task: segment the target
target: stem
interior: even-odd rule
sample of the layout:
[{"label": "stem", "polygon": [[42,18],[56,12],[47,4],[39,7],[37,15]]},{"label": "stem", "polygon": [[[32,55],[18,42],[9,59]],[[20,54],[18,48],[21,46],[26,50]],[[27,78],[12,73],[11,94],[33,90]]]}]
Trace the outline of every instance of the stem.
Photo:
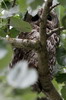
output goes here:
[{"label": "stem", "polygon": [[50,11],[56,7],[60,5],[60,3],[58,3],[50,7]]},{"label": "stem", "polygon": [[32,49],[38,50],[39,48],[39,41],[30,40],[26,39],[22,39],[12,38],[7,37],[9,38],[0,37],[0,40],[3,40],[9,43],[13,46],[17,48],[23,48],[29,50],[34,50]]},{"label": "stem", "polygon": [[47,37],[50,37],[53,33],[64,30],[66,28],[62,27],[61,27],[54,29],[50,31],[47,35]]},{"label": "stem", "polygon": [[49,10],[52,5],[52,1],[54,0],[47,0],[44,7],[43,15],[42,16],[42,20],[43,20],[45,21],[41,21],[40,28],[40,37],[41,49],[38,53],[39,58],[38,56],[39,60],[39,65],[38,63],[39,67],[38,70],[39,74],[39,78],[43,91],[50,100],[62,100],[61,96],[59,94],[54,87],[50,79],[50,74],[49,76],[50,71],[49,73],[48,59],[48,54],[46,46],[47,44],[46,45],[47,38],[46,31],[47,21],[47,17],[49,13]]}]

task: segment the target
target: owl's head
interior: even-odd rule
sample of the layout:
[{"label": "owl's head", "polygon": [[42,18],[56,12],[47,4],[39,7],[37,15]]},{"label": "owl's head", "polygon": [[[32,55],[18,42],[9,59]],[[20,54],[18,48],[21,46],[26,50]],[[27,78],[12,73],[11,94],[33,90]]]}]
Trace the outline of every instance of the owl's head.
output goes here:
[{"label": "owl's head", "polygon": [[[28,10],[26,13],[24,19],[25,21],[36,24],[39,26],[39,24],[40,24],[43,12],[43,8],[41,8],[37,10],[39,11],[35,12],[37,13],[33,15],[33,12],[30,13]],[[47,26],[50,30],[51,29],[58,27],[58,23],[59,23],[57,15],[53,9],[48,15],[47,18]]]}]

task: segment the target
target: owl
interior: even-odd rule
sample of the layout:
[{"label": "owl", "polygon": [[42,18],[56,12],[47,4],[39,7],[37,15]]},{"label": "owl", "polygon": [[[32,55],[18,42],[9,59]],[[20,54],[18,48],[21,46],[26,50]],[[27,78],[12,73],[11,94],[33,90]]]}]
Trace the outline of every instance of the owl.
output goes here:
[{"label": "owl", "polygon": [[[58,18],[55,12],[53,11],[51,11],[48,15],[47,19],[47,23],[46,32],[47,36],[48,36],[46,42],[47,42],[47,46],[48,60],[48,64],[50,72],[50,77],[52,77],[52,73],[53,74],[56,61],[56,49],[59,44],[59,32],[53,33],[52,35],[48,35],[48,33],[52,30],[59,27],[59,23]],[[25,21],[29,22],[32,26],[32,31],[30,32],[21,32],[18,37],[18,38],[23,39],[35,40],[39,40],[40,38],[40,32],[39,34],[40,29],[40,25],[43,9],[42,7],[35,16],[30,15],[28,12],[25,14],[24,21]],[[36,51],[32,50],[28,50],[21,48],[15,48],[13,49],[14,53],[13,58],[10,64],[10,68],[13,68],[16,63],[21,60],[27,60],[29,64],[29,67],[33,67],[37,69],[38,71],[38,55]]]}]

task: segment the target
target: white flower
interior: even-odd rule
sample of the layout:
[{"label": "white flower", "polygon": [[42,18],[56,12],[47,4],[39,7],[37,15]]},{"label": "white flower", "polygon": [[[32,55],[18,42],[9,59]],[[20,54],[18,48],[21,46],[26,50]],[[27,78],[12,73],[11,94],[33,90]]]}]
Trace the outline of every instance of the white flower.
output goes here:
[{"label": "white flower", "polygon": [[23,88],[21,89],[26,88],[32,85],[36,82],[38,78],[37,71],[36,70],[32,68],[28,68],[28,62],[26,61],[21,61],[19,62],[15,65],[13,69],[11,69],[7,76],[7,80],[9,84],[10,85],[15,88]]}]

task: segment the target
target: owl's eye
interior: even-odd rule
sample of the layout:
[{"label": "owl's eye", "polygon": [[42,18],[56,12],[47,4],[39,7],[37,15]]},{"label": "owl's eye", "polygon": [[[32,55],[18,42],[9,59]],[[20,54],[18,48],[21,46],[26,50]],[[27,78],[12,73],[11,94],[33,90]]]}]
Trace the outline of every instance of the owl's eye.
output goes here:
[{"label": "owl's eye", "polygon": [[51,15],[48,15],[47,19],[50,21],[52,21],[52,19]]},{"label": "owl's eye", "polygon": [[34,21],[40,20],[39,19],[38,13],[36,16],[35,14],[34,18],[33,16],[31,20]]}]

